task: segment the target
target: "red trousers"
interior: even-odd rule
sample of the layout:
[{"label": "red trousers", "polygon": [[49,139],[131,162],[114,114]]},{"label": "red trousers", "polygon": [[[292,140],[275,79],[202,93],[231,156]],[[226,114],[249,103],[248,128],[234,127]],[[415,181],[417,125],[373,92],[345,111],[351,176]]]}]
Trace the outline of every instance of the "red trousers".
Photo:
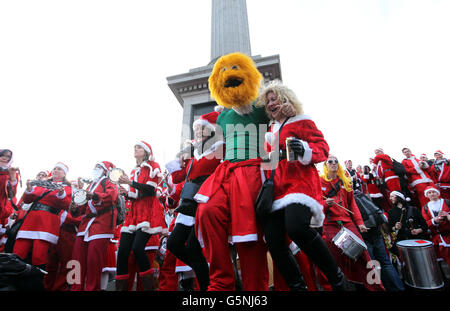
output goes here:
[{"label": "red trousers", "polygon": [[[141,275],[133,253],[131,252],[129,257],[128,266],[129,276],[128,281],[128,285],[127,289],[128,291],[132,291],[133,286],[136,275],[139,276]],[[152,267],[153,267],[153,263],[156,255],[156,250],[148,250],[147,249],[146,254],[149,260],[151,267]],[[144,290],[142,282],[140,278],[141,277],[137,277],[136,286],[136,291],[142,291]],[[153,273],[153,269],[151,268],[151,272],[149,271],[147,272],[152,273]]]},{"label": "red trousers", "polygon": [[57,245],[51,245],[49,249],[49,257],[46,269],[48,273],[44,278],[44,285],[47,291],[64,291],[68,290],[69,285],[67,282],[67,274],[71,271],[67,267],[68,262],[72,259],[72,254],[76,237],[76,231],[68,231],[61,228]]},{"label": "red trousers", "polygon": [[[233,266],[231,261],[228,240],[228,228],[230,221],[230,216],[229,211],[226,205],[227,199],[220,195],[216,195],[206,204],[199,204],[197,212],[197,217],[200,221],[200,226],[202,234],[202,240],[204,245],[203,252],[206,259],[210,266],[210,284],[208,288],[209,291],[231,291],[235,290],[235,283]],[[243,291],[264,291],[268,290],[268,283],[269,277],[267,261],[267,248],[261,239],[263,235],[260,229],[258,241],[236,243],[236,249],[239,256],[242,278]]]},{"label": "red trousers", "polygon": [[159,273],[159,286],[158,291],[178,291],[178,276],[175,271],[176,265],[176,259],[175,255],[168,250],[166,250],[165,258],[163,264],[160,268]]},{"label": "red trousers", "polygon": [[48,254],[51,243],[47,241],[43,240],[35,239],[24,239],[20,238],[16,240],[14,246],[13,253],[17,254],[21,259],[26,259],[31,249],[32,249],[32,265],[47,265],[48,261]]},{"label": "red trousers", "polygon": [[101,291],[101,276],[109,240],[109,238],[105,238],[95,239],[88,242],[83,241],[84,237],[79,235],[76,239],[73,251],[73,259],[79,261],[81,270],[80,273],[80,284],[73,284],[71,288],[72,291]]}]

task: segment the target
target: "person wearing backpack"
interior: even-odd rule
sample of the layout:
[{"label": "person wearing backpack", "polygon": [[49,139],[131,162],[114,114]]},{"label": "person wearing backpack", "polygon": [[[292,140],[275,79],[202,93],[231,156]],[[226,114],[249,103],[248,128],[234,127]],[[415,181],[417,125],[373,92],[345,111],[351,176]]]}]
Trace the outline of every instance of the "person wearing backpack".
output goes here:
[{"label": "person wearing backpack", "polygon": [[374,152],[376,155],[372,162],[376,165],[376,173],[378,177],[385,186],[380,188],[386,190],[386,199],[388,199],[391,192],[393,191],[397,191],[401,192],[402,190],[399,176],[397,176],[394,170],[394,165],[393,161],[390,156],[387,155],[382,148],[377,148]]},{"label": "person wearing backpack", "polygon": [[97,162],[93,171],[93,182],[87,187],[87,203],[81,206],[77,206],[72,203],[70,208],[71,214],[75,217],[80,215],[84,215],[78,228],[78,232],[73,251],[72,258],[80,263],[80,283],[71,285],[70,291],[96,291],[101,290],[101,276],[109,240],[114,237],[114,230],[116,226],[116,216],[117,212],[114,206],[118,198],[118,187],[108,179],[108,171],[115,167],[111,162],[105,161]]},{"label": "person wearing backpack", "polygon": [[355,191],[354,195],[355,197],[355,201],[361,214],[361,216],[365,225],[369,230],[365,232],[361,232],[362,237],[367,246],[370,258],[378,263],[381,269],[381,279],[383,285],[387,291],[404,291],[405,289],[404,285],[398,273],[387,255],[381,231],[381,227],[387,222],[387,219],[380,208],[366,196],[360,192]]}]

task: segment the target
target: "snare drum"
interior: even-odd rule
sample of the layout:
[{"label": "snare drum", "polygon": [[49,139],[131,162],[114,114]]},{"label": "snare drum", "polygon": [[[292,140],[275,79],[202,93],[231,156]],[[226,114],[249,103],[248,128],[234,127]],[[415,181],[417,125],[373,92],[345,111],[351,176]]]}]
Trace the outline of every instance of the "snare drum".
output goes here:
[{"label": "snare drum", "polygon": [[121,169],[119,168],[112,168],[109,173],[109,177],[110,181],[116,184],[118,184],[119,178],[126,173]]},{"label": "snare drum", "polygon": [[367,248],[366,244],[357,236],[350,230],[344,227],[342,227],[340,231],[333,237],[332,242],[347,256],[356,261],[359,257]]},{"label": "snare drum", "polygon": [[86,190],[82,189],[78,189],[72,193],[72,201],[75,205],[79,206],[83,205],[87,203],[87,194]]}]

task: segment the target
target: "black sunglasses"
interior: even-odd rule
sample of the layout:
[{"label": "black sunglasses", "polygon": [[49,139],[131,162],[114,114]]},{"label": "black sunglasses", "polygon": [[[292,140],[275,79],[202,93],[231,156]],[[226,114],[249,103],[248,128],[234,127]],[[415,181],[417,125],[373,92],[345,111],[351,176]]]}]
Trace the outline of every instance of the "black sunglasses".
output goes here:
[{"label": "black sunglasses", "polygon": [[338,164],[338,160],[328,160],[327,163],[330,164],[334,164],[332,163],[337,164]]}]

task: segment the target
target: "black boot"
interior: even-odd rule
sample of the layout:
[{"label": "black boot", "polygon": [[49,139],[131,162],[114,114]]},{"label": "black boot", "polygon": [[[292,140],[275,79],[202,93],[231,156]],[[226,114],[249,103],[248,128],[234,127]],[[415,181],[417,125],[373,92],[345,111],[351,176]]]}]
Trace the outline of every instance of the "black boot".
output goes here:
[{"label": "black boot", "polygon": [[287,247],[287,252],[283,252],[283,254],[277,258],[272,255],[273,261],[283,278],[285,280],[291,291],[307,291],[307,287],[297,262],[294,257],[291,251]]},{"label": "black boot", "polygon": [[305,253],[318,267],[326,276],[330,284],[335,291],[346,291],[346,279],[340,268],[338,266],[333,256],[325,243],[318,233],[310,242],[305,245],[302,245],[301,248]]},{"label": "black boot", "polygon": [[184,278],[180,280],[181,290],[182,291],[193,291],[195,290],[194,285],[194,278]]}]

